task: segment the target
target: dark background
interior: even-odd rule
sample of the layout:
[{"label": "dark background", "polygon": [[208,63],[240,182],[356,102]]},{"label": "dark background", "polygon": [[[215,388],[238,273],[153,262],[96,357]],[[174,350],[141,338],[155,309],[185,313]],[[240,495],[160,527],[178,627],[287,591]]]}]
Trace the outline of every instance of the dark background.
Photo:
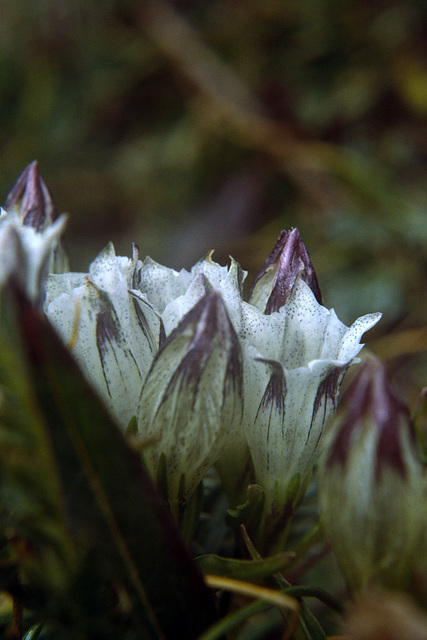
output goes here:
[{"label": "dark background", "polygon": [[363,313],[381,310],[385,318],[371,334],[370,348],[386,360],[401,392],[413,408],[426,379],[427,255],[427,6],[425,0],[178,0],[167,3],[154,0],[3,0],[0,6],[0,193],[2,202],[21,169],[36,157],[59,210],[70,212],[67,243],[73,270],[86,270],[91,259],[112,239],[119,253],[131,254],[131,241],[136,241],[142,252],[171,267],[187,267],[214,247],[216,260],[224,262],[231,253],[253,277],[283,228],[298,227],[310,252],[321,285],[326,306],[333,307],[347,324]]}]

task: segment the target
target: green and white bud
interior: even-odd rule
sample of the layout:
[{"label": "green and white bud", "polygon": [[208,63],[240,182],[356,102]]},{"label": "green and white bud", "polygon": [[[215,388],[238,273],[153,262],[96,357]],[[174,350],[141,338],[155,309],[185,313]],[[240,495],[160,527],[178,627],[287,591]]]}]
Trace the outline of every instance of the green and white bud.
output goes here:
[{"label": "green and white bud", "polygon": [[177,501],[182,504],[192,493],[208,470],[222,454],[234,432],[241,424],[243,408],[243,392],[242,355],[239,340],[229,318],[221,296],[216,290],[207,293],[187,314],[167,338],[154,360],[144,385],[140,400],[138,416],[138,431],[142,438],[154,442],[144,450],[144,458],[151,474],[166,491],[169,501]]},{"label": "green and white bud", "polygon": [[424,473],[412,423],[406,408],[390,387],[384,367],[378,360],[370,358],[362,366],[345,394],[336,420],[326,438],[319,471],[319,495],[322,523],[337,558],[343,574],[351,589],[357,592],[363,591],[372,583],[395,588],[405,588],[415,562],[424,520]]},{"label": "green and white bud", "polygon": [[[40,173],[37,161],[32,161],[22,172],[6,198],[4,209],[8,212],[14,214],[23,226],[32,228],[37,232],[42,232],[55,224],[59,217],[58,212],[50,192]],[[62,273],[68,269],[68,258],[58,237],[56,243],[52,247],[49,264],[46,269],[51,273]]]}]

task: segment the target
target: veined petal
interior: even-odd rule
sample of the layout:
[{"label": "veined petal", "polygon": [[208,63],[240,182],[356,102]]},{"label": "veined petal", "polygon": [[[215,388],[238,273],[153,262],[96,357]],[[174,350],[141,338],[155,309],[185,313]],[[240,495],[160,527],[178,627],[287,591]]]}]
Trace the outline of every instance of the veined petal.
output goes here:
[{"label": "veined petal", "polygon": [[146,449],[146,463],[153,476],[157,477],[161,457],[165,456],[169,499],[179,498],[181,477],[185,475],[185,497],[189,496],[207,471],[221,455],[242,418],[242,358],[239,340],[228,317],[224,304],[219,293],[213,291],[206,294],[186,316],[166,340],[155,359],[143,387],[138,415],[138,431],[145,438],[158,438],[158,442]]},{"label": "veined petal", "polygon": [[[257,408],[255,416],[246,414],[245,427],[255,469],[257,481],[265,490],[267,503],[279,508],[281,500],[284,500],[289,483],[297,473],[304,478],[312,466],[317,448],[325,427],[337,404],[340,386],[348,365],[339,365],[326,361],[316,361],[305,367],[288,370],[279,362],[263,360],[252,363],[252,380],[257,376],[259,381],[266,377],[257,368],[264,366],[271,370],[267,375],[267,382]],[[252,412],[254,403],[252,398]]]},{"label": "veined petal", "polygon": [[[89,278],[95,285],[108,294],[114,305],[118,316],[123,327],[139,327],[143,337],[141,349],[144,356],[141,361],[142,369],[147,372],[153,358],[159,347],[159,342],[164,332],[162,322],[159,315],[149,302],[133,288],[138,280],[142,263],[139,259],[139,249],[134,243],[132,258],[116,255],[113,243],[109,244],[90,265]],[[132,329],[128,334],[132,336]],[[138,332],[137,339],[141,339]]]},{"label": "veined petal", "polygon": [[[15,184],[7,196],[5,204],[5,210],[1,211],[0,219],[9,214],[9,220],[13,219],[15,225],[30,228],[39,233],[44,232],[58,220],[58,213],[49,190],[40,173],[37,161],[33,161],[22,171]],[[49,258],[47,262],[46,271],[60,273],[68,270],[68,260],[58,235],[49,252]],[[31,238],[30,233],[26,238]]]},{"label": "veined petal", "polygon": [[[114,269],[107,269],[105,276],[94,274],[103,289],[86,277],[84,284],[80,284],[81,274],[65,274],[50,278],[48,284],[52,290],[48,295],[45,312],[75,356],[83,371],[107,403],[120,425],[125,429],[131,417],[135,415],[141,387],[158,347],[162,329],[161,319],[149,305],[128,293],[127,282],[131,270],[127,262],[121,270],[119,261]],[[64,292],[59,293],[62,283]]]},{"label": "veined petal", "polygon": [[220,292],[234,327],[238,331],[241,324],[242,287],[245,274],[238,264],[232,258],[230,268],[219,266],[210,259],[206,259],[197,263],[191,270],[192,279],[185,293],[177,297],[165,307],[162,316],[167,336],[177,325],[183,317],[205,294],[214,289]]}]

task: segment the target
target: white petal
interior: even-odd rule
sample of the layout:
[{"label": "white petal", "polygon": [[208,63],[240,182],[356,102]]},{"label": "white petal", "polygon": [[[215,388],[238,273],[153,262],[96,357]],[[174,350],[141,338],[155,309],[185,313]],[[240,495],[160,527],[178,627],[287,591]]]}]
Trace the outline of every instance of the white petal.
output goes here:
[{"label": "white petal", "polygon": [[147,257],[142,263],[141,269],[139,275],[139,282],[137,287],[147,298],[152,303],[159,313],[162,313],[167,305],[180,295],[184,294],[193,279],[188,271],[185,270],[177,271],[161,265]]},{"label": "white petal", "polygon": [[45,309],[47,309],[50,303],[61,294],[66,293],[71,293],[72,290],[84,284],[87,280],[87,276],[85,273],[71,272],[67,272],[62,274],[49,274],[46,285],[46,290]]},{"label": "white petal", "polygon": [[343,337],[339,346],[338,357],[341,360],[349,360],[355,357],[363,347],[360,343],[359,345],[362,335],[376,324],[380,319],[382,315],[381,313],[373,313],[361,317],[356,320],[347,331]]},{"label": "white petal", "polygon": [[162,318],[165,329],[166,335],[170,334],[172,330],[176,328],[182,319],[203,297],[212,288],[209,281],[203,273],[199,273],[193,280],[184,294],[176,298],[167,305],[162,315]]},{"label": "white petal", "polygon": [[222,266],[212,260],[213,250],[206,257],[195,264],[192,268],[190,273],[193,278],[202,272],[209,281],[214,289],[220,289],[220,284],[228,275],[228,269],[226,266]]}]

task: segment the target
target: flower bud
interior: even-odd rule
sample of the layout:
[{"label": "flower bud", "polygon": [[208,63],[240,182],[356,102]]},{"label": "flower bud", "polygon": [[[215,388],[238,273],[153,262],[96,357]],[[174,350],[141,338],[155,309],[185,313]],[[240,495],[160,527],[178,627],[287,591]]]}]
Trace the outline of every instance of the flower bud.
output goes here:
[{"label": "flower bud", "polygon": [[37,161],[33,161],[21,173],[12,189],[7,196],[4,208],[8,211],[14,210],[19,216],[23,225],[31,227],[37,231],[41,231],[54,223],[58,217],[58,213],[53,201],[52,197],[45,183],[40,174]]},{"label": "flower bud", "polygon": [[66,216],[59,217],[50,193],[39,172],[38,163],[34,161],[24,169],[6,199],[5,208],[0,210],[0,285],[10,278],[14,279],[17,284],[36,305],[42,305],[45,292],[45,283],[48,273],[64,271],[67,267],[67,260],[61,245],[60,238],[66,224]]},{"label": "flower bud", "polygon": [[370,359],[364,363],[344,396],[338,416],[326,439],[319,472],[319,495],[322,520],[326,535],[330,540],[345,578],[351,588],[357,591],[363,590],[372,582],[388,587],[403,588],[409,576],[417,553],[423,522],[424,493],[423,488],[423,469],[412,423],[406,408],[393,392],[387,379],[384,367],[378,360]]},{"label": "flower bud", "polygon": [[154,360],[144,385],[140,400],[138,419],[138,431],[143,438],[155,443],[146,448],[144,458],[151,473],[162,486],[166,484],[169,501],[185,501],[200,482],[207,471],[225,450],[227,443],[242,420],[242,357],[240,343],[231,323],[220,294],[215,290],[206,294],[186,315],[165,341]]},{"label": "flower bud", "polygon": [[307,250],[300,236],[298,229],[292,229],[290,232],[282,231],[275,246],[266,261],[263,267],[256,277],[252,286],[249,302],[267,314],[277,311],[286,303],[290,296],[297,280],[300,278],[307,283],[313,292],[318,303],[322,303],[320,289],[312,263]]}]

